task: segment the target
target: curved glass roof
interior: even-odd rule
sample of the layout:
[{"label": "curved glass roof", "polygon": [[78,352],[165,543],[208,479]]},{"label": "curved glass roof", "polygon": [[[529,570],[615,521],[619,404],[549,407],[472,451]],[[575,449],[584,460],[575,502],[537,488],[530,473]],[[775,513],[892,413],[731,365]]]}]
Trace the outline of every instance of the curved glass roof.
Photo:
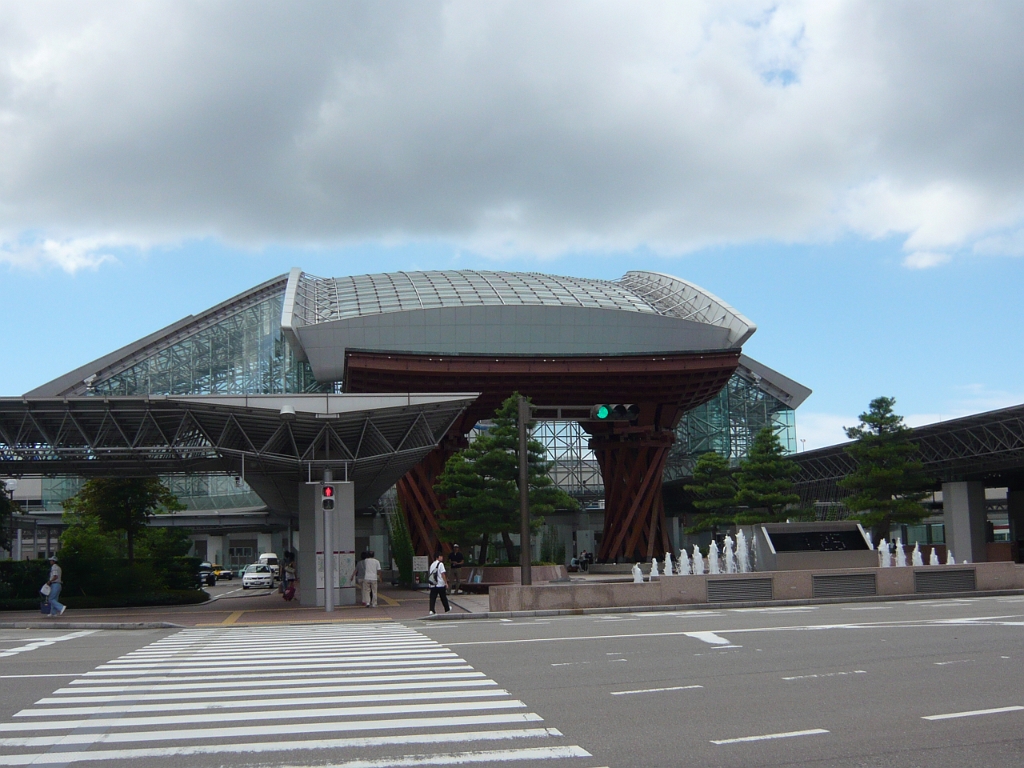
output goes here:
[{"label": "curved glass roof", "polygon": [[466,270],[382,273],[334,278],[319,278],[293,269],[286,298],[286,314],[290,308],[299,325],[309,325],[384,313],[436,308],[493,305],[582,307],[654,314],[729,328],[733,344],[740,344],[756,329],[752,323],[715,296],[692,284],[678,278],[651,272],[631,272],[616,281],[559,276],[532,272],[526,273]]}]

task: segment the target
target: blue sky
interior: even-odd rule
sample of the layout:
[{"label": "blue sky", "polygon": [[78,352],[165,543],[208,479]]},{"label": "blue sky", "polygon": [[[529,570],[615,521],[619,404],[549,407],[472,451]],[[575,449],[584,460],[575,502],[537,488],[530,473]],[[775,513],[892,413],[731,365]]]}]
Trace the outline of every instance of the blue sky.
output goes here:
[{"label": "blue sky", "polygon": [[443,268],[528,270],[615,279],[631,268],[664,271],[695,282],[729,302],[759,326],[745,351],[815,391],[798,413],[798,433],[808,449],[837,441],[874,396],[892,395],[910,424],[918,424],[1024,402],[1018,294],[1024,281],[1024,161],[1019,126],[1024,123],[1024,5],[1014,2],[902,4],[858,0],[604,1],[265,3],[172,1],[79,3],[56,0],[0,6],[0,286],[6,299],[0,318],[0,394],[17,395],[124,344],[296,266],[318,275]]}]

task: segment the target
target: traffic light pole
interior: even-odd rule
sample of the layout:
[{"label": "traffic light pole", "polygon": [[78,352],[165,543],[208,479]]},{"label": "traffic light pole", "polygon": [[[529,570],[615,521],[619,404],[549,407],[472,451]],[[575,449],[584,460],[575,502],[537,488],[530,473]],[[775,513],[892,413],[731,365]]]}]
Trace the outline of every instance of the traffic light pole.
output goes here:
[{"label": "traffic light pole", "polygon": [[532,585],[530,533],[531,535],[528,490],[528,443],[527,426],[532,411],[526,397],[520,396],[518,403],[519,455],[519,477],[521,528],[521,585]]},{"label": "traffic light pole", "polygon": [[[335,579],[333,557],[334,550],[333,533],[333,511],[322,509],[323,521],[324,573],[324,602],[325,612],[333,612],[335,608]],[[333,480],[333,475],[331,469],[325,468],[323,472],[323,484],[330,484]],[[323,507],[322,497],[321,493],[321,507]]]}]

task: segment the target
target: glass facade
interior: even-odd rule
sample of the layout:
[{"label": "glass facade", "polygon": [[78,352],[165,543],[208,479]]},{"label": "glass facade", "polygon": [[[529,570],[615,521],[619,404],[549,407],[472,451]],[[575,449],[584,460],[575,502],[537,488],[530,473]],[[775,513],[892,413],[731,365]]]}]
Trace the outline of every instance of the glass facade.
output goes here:
[{"label": "glass facade", "polygon": [[[93,383],[88,393],[101,396],[300,393],[334,391],[333,385],[322,386],[314,378],[307,362],[297,360],[281,331],[283,296],[282,292],[246,306],[211,325],[181,339],[126,369]],[[227,475],[164,476],[163,481],[191,511],[263,507],[263,501],[239,478]],[[77,493],[83,481],[76,477],[56,477],[43,480],[43,507],[51,511],[59,511],[64,500]]]},{"label": "glass facade", "polygon": [[297,360],[281,331],[283,292],[238,311],[208,328],[202,329],[126,369],[94,383],[89,392],[104,396],[228,394],[272,394],[328,391],[315,380],[308,363]]},{"label": "glass facade", "polygon": [[767,426],[773,428],[787,453],[796,453],[797,447],[795,411],[787,405],[739,374],[733,374],[728,383],[712,400],[686,413],[676,429],[676,441],[671,450],[664,473],[664,480],[668,482],[691,476],[697,460],[701,455],[713,450],[725,457],[735,466],[746,456],[756,433]]}]

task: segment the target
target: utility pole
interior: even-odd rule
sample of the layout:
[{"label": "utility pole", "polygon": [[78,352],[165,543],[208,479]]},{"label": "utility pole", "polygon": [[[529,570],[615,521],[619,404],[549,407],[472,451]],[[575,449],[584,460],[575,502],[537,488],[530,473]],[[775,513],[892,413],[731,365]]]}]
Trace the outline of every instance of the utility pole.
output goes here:
[{"label": "utility pole", "polygon": [[520,396],[518,403],[519,455],[519,479],[521,526],[521,585],[532,585],[531,563],[530,524],[528,479],[529,475],[528,464],[528,442],[527,425],[530,419],[531,411],[530,405],[524,396]]}]

